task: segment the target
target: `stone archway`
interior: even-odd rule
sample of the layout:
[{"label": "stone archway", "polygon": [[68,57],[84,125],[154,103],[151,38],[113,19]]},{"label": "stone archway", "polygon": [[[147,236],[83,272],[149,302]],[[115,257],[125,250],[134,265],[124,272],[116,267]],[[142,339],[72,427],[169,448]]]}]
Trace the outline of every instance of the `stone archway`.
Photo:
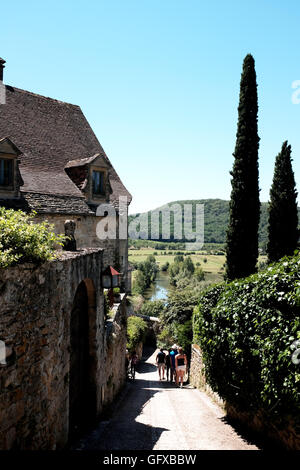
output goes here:
[{"label": "stone archway", "polygon": [[75,437],[95,419],[96,415],[96,388],[95,365],[95,355],[93,349],[94,344],[92,333],[94,330],[93,325],[95,322],[95,291],[93,281],[89,279],[85,279],[78,286],[75,294],[71,313],[70,324],[70,361],[69,384],[69,438],[71,439]]}]

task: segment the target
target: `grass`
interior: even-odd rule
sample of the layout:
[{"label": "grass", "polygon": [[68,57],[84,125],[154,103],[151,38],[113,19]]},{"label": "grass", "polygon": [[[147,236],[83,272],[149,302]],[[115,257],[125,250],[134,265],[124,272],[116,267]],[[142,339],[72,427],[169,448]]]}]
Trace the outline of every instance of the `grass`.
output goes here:
[{"label": "grass", "polygon": [[[190,255],[192,260],[194,264],[199,263],[205,274],[206,279],[213,282],[218,282],[223,280],[223,273],[222,268],[225,261],[225,256],[219,255],[207,255],[200,251],[195,254]],[[130,249],[128,256],[129,262],[141,262],[145,261],[147,257],[151,254],[158,253],[155,255],[156,261],[159,266],[160,267],[167,262],[170,264],[174,262],[174,257],[176,256],[176,252],[171,255],[164,255],[164,251],[157,250],[148,248],[143,248],[139,250]],[[179,250],[182,252],[189,254],[190,252],[186,250]],[[204,261],[205,257],[207,260],[206,264]]]},{"label": "grass", "polygon": [[[200,251],[195,254],[190,255],[194,264],[199,263],[205,274],[205,280],[215,283],[223,281],[223,277],[224,271],[223,266],[225,263],[225,255],[216,255],[208,254],[204,251]],[[164,254],[165,252],[160,250],[156,250],[152,248],[142,248],[138,250],[134,249],[129,249],[128,254],[128,258],[129,262],[143,262],[151,254],[158,253],[155,256],[157,263],[160,267],[167,262],[170,264],[174,262],[174,257],[176,256],[176,252],[173,254]],[[266,260],[266,256],[259,256],[259,262]],[[178,250],[181,252],[189,254],[189,250]],[[204,259],[208,259],[205,264]],[[135,272],[133,272],[133,281]]]}]

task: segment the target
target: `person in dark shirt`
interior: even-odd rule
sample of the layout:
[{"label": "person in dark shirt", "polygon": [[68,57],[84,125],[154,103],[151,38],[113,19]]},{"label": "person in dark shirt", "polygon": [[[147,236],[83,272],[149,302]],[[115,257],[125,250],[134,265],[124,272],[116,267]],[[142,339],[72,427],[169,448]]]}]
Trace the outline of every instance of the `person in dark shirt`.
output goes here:
[{"label": "person in dark shirt", "polygon": [[176,372],[175,361],[175,357],[178,353],[177,349],[177,345],[175,344],[174,344],[171,349],[170,355],[171,365],[171,377],[170,381],[172,382],[174,377],[174,381],[176,381]]},{"label": "person in dark shirt", "polygon": [[167,381],[171,381],[171,360],[170,356],[171,348],[170,350],[169,348],[168,353],[166,356],[166,363],[165,361],[166,367],[166,379]]},{"label": "person in dark shirt", "polygon": [[162,347],[156,357],[156,362],[158,369],[159,376],[159,380],[164,380],[165,372],[165,364],[166,356],[162,349]]}]

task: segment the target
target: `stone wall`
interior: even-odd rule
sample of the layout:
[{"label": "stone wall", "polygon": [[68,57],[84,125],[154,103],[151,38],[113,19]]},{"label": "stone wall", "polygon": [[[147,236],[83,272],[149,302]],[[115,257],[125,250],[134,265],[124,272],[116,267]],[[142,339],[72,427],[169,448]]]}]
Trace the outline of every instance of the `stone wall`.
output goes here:
[{"label": "stone wall", "polygon": [[100,416],[104,406],[111,401],[123,385],[125,377],[126,323],[126,298],[116,308],[114,319],[105,320],[103,292],[101,286],[101,274],[103,263],[103,251],[99,249],[88,249],[77,252],[62,252],[57,260],[38,266],[26,265],[0,270],[0,340],[4,341],[6,346],[6,364],[0,364],[0,449],[61,449],[67,444],[70,433],[70,381],[72,348],[71,321],[74,310],[75,295],[82,286],[86,295],[88,323],[87,343],[88,351],[88,385],[95,402],[93,413],[95,418]]},{"label": "stone wall", "polygon": [[224,406],[224,403],[218,395],[218,394],[213,391],[206,381],[205,374],[205,369],[202,356],[202,352],[199,346],[193,343],[192,347],[192,351],[190,369],[190,377],[189,377],[191,385],[204,391],[218,404],[222,407]]},{"label": "stone wall", "polygon": [[75,237],[78,249],[89,247],[101,248],[104,249],[103,258],[103,266],[105,267],[111,265],[122,272],[122,287],[126,292],[130,291],[130,280],[128,272],[128,243],[127,239],[101,240],[97,237],[97,223],[104,218],[93,216],[80,216],[55,214],[38,214],[35,218],[35,222],[41,222],[47,220],[52,224],[54,224],[54,229],[55,233],[65,233],[64,226],[65,221],[70,219],[74,220],[76,224]]},{"label": "stone wall", "polygon": [[102,388],[101,398],[102,400],[102,406],[106,406],[110,404],[121,389],[126,378],[125,362],[127,338],[126,334],[127,330],[127,314],[126,295],[122,293],[120,303],[115,304],[112,308],[113,314],[111,318],[107,320],[105,333],[106,337],[105,375],[106,381]]},{"label": "stone wall", "polygon": [[250,429],[271,439],[278,443],[283,448],[290,450],[300,450],[300,431],[296,424],[291,416],[285,423],[284,421],[284,417],[281,417],[280,422],[276,423],[270,420],[263,411],[254,413],[237,410],[235,407],[228,403],[224,403],[216,393],[211,388],[207,383],[205,377],[205,368],[202,356],[202,352],[199,346],[193,343],[192,348],[192,352],[190,372],[190,381],[192,385],[204,391],[226,411],[228,417],[234,421],[241,423]]},{"label": "stone wall", "polygon": [[226,412],[228,417],[232,420],[242,423],[248,428],[262,435],[266,436],[270,439],[274,440],[279,447],[286,450],[300,450],[300,433],[299,424],[297,425],[292,416],[287,419],[283,417],[279,417],[277,422],[271,419],[262,411],[256,412],[255,414],[238,410],[230,404],[226,403]]}]

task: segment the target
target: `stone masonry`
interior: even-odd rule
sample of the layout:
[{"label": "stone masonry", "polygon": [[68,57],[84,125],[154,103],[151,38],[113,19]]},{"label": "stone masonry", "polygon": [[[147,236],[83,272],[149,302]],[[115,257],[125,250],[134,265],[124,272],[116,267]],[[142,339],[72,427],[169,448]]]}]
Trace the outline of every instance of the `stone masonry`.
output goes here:
[{"label": "stone masonry", "polygon": [[[100,240],[97,236],[97,225],[101,218],[87,215],[69,215],[74,220],[76,225],[75,230],[75,237],[77,248],[87,248],[85,247],[101,248],[104,250],[103,255],[103,266],[113,265],[113,266],[122,273],[121,282],[122,291],[130,292],[131,276],[131,272],[128,271],[128,239],[114,239]],[[58,234],[65,234],[64,223],[69,218],[65,215],[57,214],[37,214],[34,219],[35,222],[39,223],[46,220],[54,226],[53,231]]]},{"label": "stone masonry", "polygon": [[224,404],[220,397],[216,394],[206,382],[204,361],[203,361],[201,348],[196,344],[192,344],[192,352],[190,370],[190,383],[195,387],[200,389],[204,391],[218,404],[223,408]]},{"label": "stone masonry", "polygon": [[254,413],[237,410],[234,406],[227,402],[224,403],[216,393],[211,388],[206,382],[205,373],[205,366],[203,362],[201,347],[193,343],[192,348],[192,352],[190,372],[190,381],[193,386],[202,390],[212,397],[212,399],[224,408],[228,417],[233,420],[243,424],[243,425],[252,430],[277,442],[279,446],[288,450],[300,450],[300,438],[299,427],[293,417],[289,417],[289,420],[284,423],[282,420],[277,423],[273,421],[262,411],[258,411]]},{"label": "stone masonry", "polygon": [[121,303],[114,307],[114,317],[106,321],[104,310],[104,300],[101,285],[101,275],[103,259],[103,250],[94,248],[71,252],[61,252],[57,260],[37,266],[29,264],[0,270],[0,340],[4,341],[6,346],[6,364],[0,364],[0,449],[63,449],[69,440],[70,352],[71,343],[70,332],[71,313],[74,306],[74,298],[79,286],[84,283],[88,301],[88,350],[89,357],[88,378],[90,387],[94,392],[95,405],[94,416],[98,417],[106,405],[110,403],[121,388],[125,379],[126,321],[126,295],[122,296]]}]

